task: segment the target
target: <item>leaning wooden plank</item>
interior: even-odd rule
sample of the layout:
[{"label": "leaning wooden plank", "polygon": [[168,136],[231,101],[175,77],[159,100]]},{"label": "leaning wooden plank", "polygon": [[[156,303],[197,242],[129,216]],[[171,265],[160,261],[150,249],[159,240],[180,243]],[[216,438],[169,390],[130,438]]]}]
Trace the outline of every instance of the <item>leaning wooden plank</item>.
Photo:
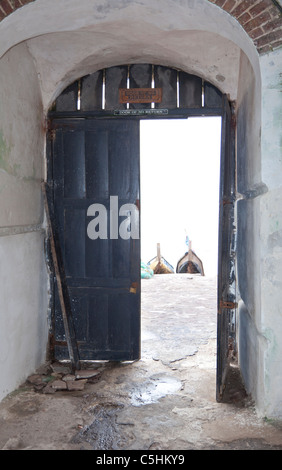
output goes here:
[{"label": "leaning wooden plank", "polygon": [[50,198],[50,189],[47,183],[43,182],[42,185],[46,215],[50,234],[51,251],[57,282],[59,296],[65,331],[69,354],[73,369],[80,369],[80,365],[79,354],[73,321],[71,305],[66,280],[59,241],[56,231],[56,228],[53,217],[51,217],[50,210],[51,199]]}]

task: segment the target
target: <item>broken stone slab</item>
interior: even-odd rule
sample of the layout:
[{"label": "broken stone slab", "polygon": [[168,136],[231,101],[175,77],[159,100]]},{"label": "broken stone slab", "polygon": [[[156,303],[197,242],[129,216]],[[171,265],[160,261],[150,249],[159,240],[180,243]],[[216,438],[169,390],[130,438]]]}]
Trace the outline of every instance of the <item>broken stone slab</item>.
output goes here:
[{"label": "broken stone slab", "polygon": [[54,373],[60,374],[60,373],[64,375],[69,374],[71,371],[71,365],[67,364],[63,364],[55,362],[57,363],[51,363],[51,367]]},{"label": "broken stone slab", "polygon": [[85,384],[87,383],[87,379],[83,379],[79,380],[70,380],[66,382],[66,386],[69,391],[80,391],[84,390]]},{"label": "broken stone slab", "polygon": [[45,394],[52,394],[56,393],[56,389],[52,387],[52,384],[49,384],[43,388],[42,393]]},{"label": "broken stone slab", "polygon": [[50,385],[51,387],[51,383],[58,377],[44,375],[34,374],[27,378],[26,382],[32,385],[33,385],[34,392],[35,391],[40,392],[44,390],[47,385]]},{"label": "broken stone slab", "polygon": [[64,376],[63,375],[62,380],[66,382],[71,381],[75,381],[76,379],[75,375],[71,374],[68,374]]},{"label": "broken stone slab", "polygon": [[98,376],[96,375],[100,375],[100,372],[96,370],[90,369],[87,369],[83,370],[76,370],[75,373],[75,377],[77,380],[84,379],[93,379],[91,378]]},{"label": "broken stone slab", "polygon": [[53,380],[62,380],[62,378],[63,378],[65,374],[62,373],[52,372],[51,376]]},{"label": "broken stone slab", "polygon": [[44,363],[36,370],[36,374],[43,375],[50,375],[52,373],[52,369],[50,365],[50,363]]},{"label": "broken stone slab", "polygon": [[67,389],[67,385],[65,381],[61,380],[57,380],[53,381],[50,385],[53,389],[58,390],[65,390]]},{"label": "broken stone slab", "polygon": [[[101,378],[101,370],[87,368],[89,369],[76,370],[75,373],[71,373],[71,368],[68,364],[52,363],[49,370],[44,368],[41,372],[44,374],[35,373],[27,378],[27,382],[33,385],[35,391],[47,394],[55,393],[57,391],[76,391],[83,390],[86,383],[95,383]],[[49,375],[44,375],[48,371],[52,373]]]},{"label": "broken stone slab", "polygon": [[41,385],[43,382],[43,377],[39,374],[33,374],[27,378],[27,382],[28,382],[33,385]]},{"label": "broken stone slab", "polygon": [[43,391],[46,386],[46,383],[42,383],[40,384],[35,384],[33,387],[33,388],[35,392],[39,392]]}]

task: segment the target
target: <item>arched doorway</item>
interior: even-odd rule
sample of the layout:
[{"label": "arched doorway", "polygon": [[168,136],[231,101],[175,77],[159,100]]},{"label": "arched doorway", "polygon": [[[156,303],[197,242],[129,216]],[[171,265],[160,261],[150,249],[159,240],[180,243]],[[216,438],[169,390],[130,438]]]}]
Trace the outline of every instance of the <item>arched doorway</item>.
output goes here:
[{"label": "arched doorway", "polygon": [[[45,120],[50,104],[61,91],[76,78],[106,67],[122,64],[143,62],[164,64],[201,76],[216,86],[232,100],[236,100],[238,193],[240,199],[237,204],[238,238],[237,248],[238,260],[239,311],[240,363],[247,390],[251,393],[262,413],[268,414],[281,409],[277,389],[280,349],[275,347],[280,324],[278,312],[280,293],[274,281],[268,278],[268,263],[262,264],[261,260],[272,254],[273,244],[268,242],[274,227],[269,220],[280,214],[278,209],[269,214],[269,208],[278,207],[277,190],[279,186],[279,158],[274,143],[279,141],[276,109],[279,104],[279,81],[277,72],[281,58],[279,49],[263,56],[263,48],[255,47],[257,40],[252,41],[239,23],[245,16],[237,17],[230,1],[220,8],[219,4],[205,0],[190,2],[163,0],[161,12],[157,1],[115,2],[110,8],[107,2],[101,8],[86,0],[79,4],[73,0],[69,0],[66,9],[65,2],[50,0],[53,6],[40,1],[32,2],[1,21],[1,88],[4,96],[1,126],[4,141],[17,177],[10,181],[10,174],[0,173],[5,181],[3,193],[2,232],[6,233],[8,225],[12,227],[8,241],[19,247],[13,232],[21,229],[25,234],[29,226],[33,230],[39,227],[33,252],[40,257],[44,254],[40,237],[42,207],[40,180],[45,177]],[[25,293],[15,311],[13,303],[6,300],[3,311],[10,317],[24,309],[29,313],[36,332],[40,331],[40,341],[34,342],[34,330],[28,327],[24,333],[17,319],[7,327],[9,337],[25,337],[27,345],[20,361],[13,361],[13,355],[9,354],[3,374],[3,395],[21,381],[23,371],[32,370],[33,364],[29,359],[31,354],[38,365],[45,355],[45,347],[48,330],[45,322],[49,292],[48,280],[40,282],[45,273],[45,263],[39,270],[38,263],[33,263],[31,271],[36,282],[32,282],[31,298],[35,292],[39,305],[30,302],[30,296]],[[9,250],[5,250],[5,264],[10,267]],[[279,257],[275,261],[275,272],[279,273]],[[25,266],[31,259],[26,253],[23,258]],[[265,34],[267,38],[275,40],[278,36]],[[28,247],[28,235],[21,244]],[[270,385],[264,386],[271,374]],[[13,369],[12,376],[5,371]],[[12,278],[11,289],[16,284]],[[248,26],[255,23],[251,19]]]},{"label": "arched doorway", "polygon": [[[198,77],[172,68],[148,64],[135,64],[104,69],[81,78],[66,88],[56,100],[49,113],[48,146],[48,176],[50,220],[54,222],[53,232],[59,263],[63,269],[52,274],[53,294],[53,349],[55,359],[66,359],[74,351],[75,360],[138,360],[140,356],[140,278],[139,191],[139,123],[141,119],[179,119],[191,116],[222,116],[222,131],[219,232],[217,397],[220,401],[230,355],[236,354],[235,320],[235,255],[234,248],[235,158],[234,123],[232,119],[232,108],[226,96],[212,85]],[[58,284],[58,276],[63,288]]]}]

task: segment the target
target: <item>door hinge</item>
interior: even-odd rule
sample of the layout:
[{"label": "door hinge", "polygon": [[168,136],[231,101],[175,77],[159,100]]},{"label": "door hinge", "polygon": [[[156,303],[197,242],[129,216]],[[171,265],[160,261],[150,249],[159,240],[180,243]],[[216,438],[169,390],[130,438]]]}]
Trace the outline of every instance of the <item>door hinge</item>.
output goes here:
[{"label": "door hinge", "polygon": [[49,137],[52,142],[56,141],[55,140],[56,135],[56,131],[55,129],[51,129],[50,131],[49,129]]},{"label": "door hinge", "polygon": [[236,309],[238,305],[236,302],[226,301],[221,300],[220,303],[219,313],[221,313],[222,309]]},{"label": "door hinge", "polygon": [[49,139],[53,142],[55,140],[56,134],[56,129],[52,128],[52,124],[50,120],[48,120],[47,123],[47,127]]}]

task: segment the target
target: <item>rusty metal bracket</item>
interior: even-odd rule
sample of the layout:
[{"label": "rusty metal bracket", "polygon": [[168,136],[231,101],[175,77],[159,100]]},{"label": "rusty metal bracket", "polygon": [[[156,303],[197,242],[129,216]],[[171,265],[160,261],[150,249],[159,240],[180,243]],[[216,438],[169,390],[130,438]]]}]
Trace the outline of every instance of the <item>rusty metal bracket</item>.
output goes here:
[{"label": "rusty metal bracket", "polygon": [[220,314],[222,310],[223,309],[235,309],[239,306],[238,305],[236,302],[226,301],[221,300],[220,303],[219,308],[220,306],[219,311]]},{"label": "rusty metal bracket", "polygon": [[129,292],[135,294],[137,293],[138,285],[138,283],[136,282],[132,282],[132,283],[130,287]]},{"label": "rusty metal bracket", "polygon": [[223,206],[227,205],[231,205],[234,204],[234,201],[230,199],[229,200],[225,199],[222,200],[222,204]]}]

